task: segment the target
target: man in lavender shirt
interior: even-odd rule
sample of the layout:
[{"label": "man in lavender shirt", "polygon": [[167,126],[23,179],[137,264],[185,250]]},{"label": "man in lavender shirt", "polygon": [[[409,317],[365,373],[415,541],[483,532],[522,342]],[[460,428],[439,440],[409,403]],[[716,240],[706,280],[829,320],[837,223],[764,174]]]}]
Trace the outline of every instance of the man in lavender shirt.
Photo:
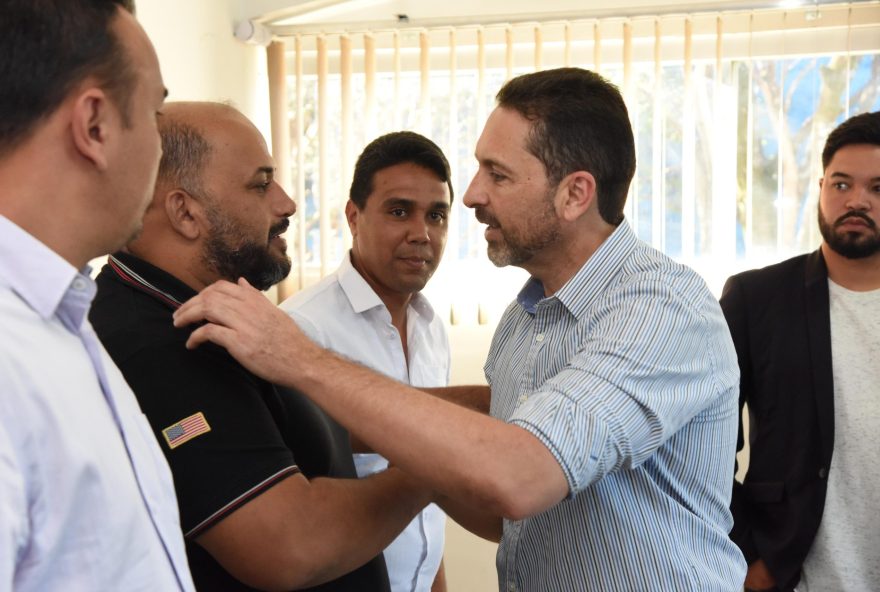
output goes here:
[{"label": "man in lavender shirt", "polygon": [[86,317],[96,289],[88,274],[88,261],[119,248],[136,234],[152,192],[161,151],[155,120],[166,94],[154,48],[134,18],[132,0],[4,0],[0,5],[0,245],[0,573],[0,590],[192,590],[169,469],[129,387],[98,341]]}]

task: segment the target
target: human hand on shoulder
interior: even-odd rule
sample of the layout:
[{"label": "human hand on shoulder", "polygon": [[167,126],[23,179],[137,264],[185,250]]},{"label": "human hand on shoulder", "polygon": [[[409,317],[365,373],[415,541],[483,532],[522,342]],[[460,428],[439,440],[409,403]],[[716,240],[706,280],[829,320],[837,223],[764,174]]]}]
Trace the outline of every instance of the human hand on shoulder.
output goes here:
[{"label": "human hand on shoulder", "polygon": [[224,347],[236,360],[253,373],[271,382],[288,386],[295,386],[297,371],[303,364],[296,364],[297,360],[310,357],[306,352],[319,349],[301,332],[294,321],[242,277],[236,284],[222,280],[214,283],[186,302],[174,314],[174,325],[178,327],[201,322],[205,323],[192,332],[186,344],[189,349],[193,349],[208,341]]}]

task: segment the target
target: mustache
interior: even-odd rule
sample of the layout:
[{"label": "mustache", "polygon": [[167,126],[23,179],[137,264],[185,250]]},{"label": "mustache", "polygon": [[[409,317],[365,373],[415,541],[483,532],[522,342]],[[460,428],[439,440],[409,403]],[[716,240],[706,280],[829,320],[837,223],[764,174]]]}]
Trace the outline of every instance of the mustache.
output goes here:
[{"label": "mustache", "polygon": [[859,218],[867,224],[869,228],[876,230],[876,223],[872,219],[862,212],[858,211],[852,211],[845,214],[840,217],[835,221],[834,226],[838,226],[844,223],[847,219],[854,218]]},{"label": "mustache", "polygon": [[496,218],[485,210],[484,206],[476,206],[474,209],[476,218],[480,223],[492,226],[498,226],[498,222]]},{"label": "mustache", "polygon": [[278,223],[270,228],[269,235],[270,238],[280,235],[288,229],[290,224],[289,219],[285,218]]}]

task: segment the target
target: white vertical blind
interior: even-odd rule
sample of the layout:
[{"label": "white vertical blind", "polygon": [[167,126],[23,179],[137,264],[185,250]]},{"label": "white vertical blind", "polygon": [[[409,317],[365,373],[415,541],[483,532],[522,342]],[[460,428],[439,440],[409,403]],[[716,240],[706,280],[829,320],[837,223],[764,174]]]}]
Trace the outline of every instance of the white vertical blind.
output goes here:
[{"label": "white vertical blind", "polygon": [[[567,65],[594,69],[619,86],[629,107],[637,142],[639,167],[625,212],[639,236],[704,273],[714,286],[733,268],[808,249],[815,238],[814,202],[817,147],[833,126],[856,109],[879,108],[880,1],[783,9],[450,27],[298,33],[288,48],[291,125],[283,123],[286,112],[271,110],[278,129],[291,129],[290,147],[275,145],[275,151],[293,151],[294,192],[300,209],[296,251],[299,286],[307,285],[334,268],[348,244],[348,233],[341,214],[355,157],[367,142],[388,131],[410,128],[431,138],[443,148],[452,165],[456,195],[461,197],[475,168],[473,148],[499,86],[508,78],[530,71]],[[456,198],[444,268],[457,262],[484,261],[485,244],[479,226]],[[496,272],[479,266],[481,278]],[[275,76],[269,80],[276,87],[283,85]]]},{"label": "white vertical blind", "polygon": [[[292,168],[290,160],[291,148],[291,135],[289,131],[289,124],[288,109],[289,99],[287,89],[286,46],[284,42],[274,41],[267,49],[267,70],[268,76],[271,81],[269,94],[272,146],[272,154],[277,156],[275,163],[276,167],[275,179],[287,193],[293,193],[292,178]],[[282,282],[278,287],[277,298],[282,299],[290,293],[290,287],[288,282]]]},{"label": "white vertical blind", "polygon": [[[302,199],[305,194],[305,181],[304,130],[302,117],[296,117],[292,137],[292,142],[296,155],[296,165],[294,173],[296,181],[294,198],[302,209]],[[301,209],[299,215],[295,220],[294,226],[297,232],[296,253],[296,286],[299,290],[305,287],[306,255],[306,227],[302,222],[303,214]],[[294,69],[295,93],[294,112],[301,115],[304,106],[303,81],[302,39],[298,37],[294,40],[295,45],[294,54]]]},{"label": "white vertical blind", "polygon": [[[351,182],[352,170],[354,163],[352,155],[353,131],[353,125],[352,74],[353,70],[352,61],[352,45],[350,36],[343,35],[339,37],[340,47],[340,85],[341,107],[341,167],[337,191],[339,196],[347,196]],[[344,209],[336,209],[336,224],[343,228],[347,226],[344,214]],[[344,251],[351,247],[351,235],[347,232],[342,232]]]},{"label": "white vertical blind", "polygon": [[330,229],[331,221],[331,214],[330,201],[333,190],[329,177],[328,168],[329,141],[328,136],[329,119],[327,90],[328,68],[327,44],[325,36],[317,36],[316,41],[317,48],[318,116],[318,154],[319,172],[318,177],[320,229],[319,241],[320,249],[320,270],[322,278],[330,271],[331,259],[330,255],[331,243]]},{"label": "white vertical blind", "polygon": [[695,193],[696,137],[695,109],[693,75],[693,21],[687,17],[684,22],[684,64],[683,71],[684,85],[683,92],[682,152],[681,181],[682,201],[681,236],[682,246],[681,255],[684,260],[692,260],[695,254],[696,204]]}]

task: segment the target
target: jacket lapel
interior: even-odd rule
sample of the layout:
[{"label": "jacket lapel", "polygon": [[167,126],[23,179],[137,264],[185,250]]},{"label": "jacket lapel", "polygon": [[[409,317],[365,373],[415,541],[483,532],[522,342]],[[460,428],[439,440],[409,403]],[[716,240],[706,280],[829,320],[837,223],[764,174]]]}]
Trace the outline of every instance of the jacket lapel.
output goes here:
[{"label": "jacket lapel", "polygon": [[827,468],[830,464],[834,438],[834,413],[831,340],[830,333],[830,317],[827,267],[819,249],[808,256],[805,262],[805,278],[806,320],[809,339],[809,370],[812,374],[813,391],[816,401],[823,455],[823,466]]}]

